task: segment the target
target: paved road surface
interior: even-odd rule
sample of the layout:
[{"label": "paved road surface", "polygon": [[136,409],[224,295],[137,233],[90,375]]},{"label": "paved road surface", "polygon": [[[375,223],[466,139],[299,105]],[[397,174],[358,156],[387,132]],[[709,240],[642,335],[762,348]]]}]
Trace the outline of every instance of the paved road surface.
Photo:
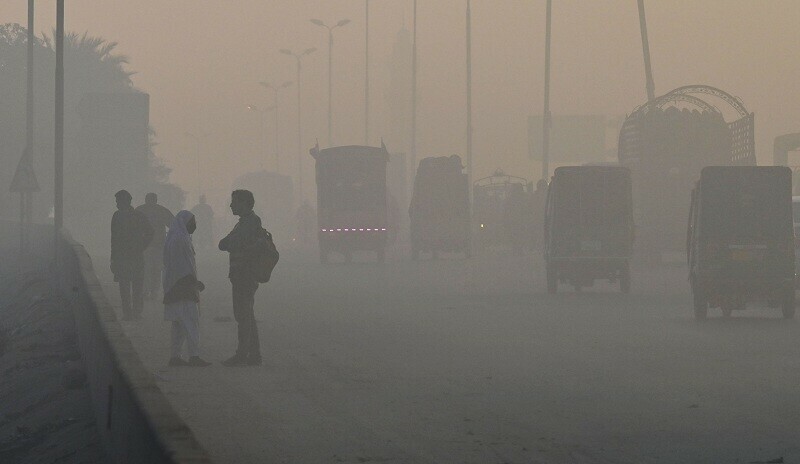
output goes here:
[{"label": "paved road surface", "polygon": [[458,258],[417,263],[405,262],[318,265],[311,261],[282,260],[273,282],[259,289],[256,305],[266,365],[255,368],[226,368],[217,363],[234,352],[235,323],[213,321],[230,315],[229,287],[224,278],[225,256],[201,259],[201,278],[209,285],[202,306],[203,355],[216,364],[206,369],[168,368],[168,328],[159,305],[148,306],[145,322],[123,323],[147,365],[155,372],[165,393],[218,462],[255,463],[391,462],[398,463],[746,463],[784,457],[786,463],[800,462],[800,335],[797,324],[780,319],[777,310],[758,309],[697,325],[692,319],[684,271],[680,267],[635,272],[633,295],[621,295],[609,284],[580,294],[545,295],[539,265],[534,259],[501,253],[468,261]]}]

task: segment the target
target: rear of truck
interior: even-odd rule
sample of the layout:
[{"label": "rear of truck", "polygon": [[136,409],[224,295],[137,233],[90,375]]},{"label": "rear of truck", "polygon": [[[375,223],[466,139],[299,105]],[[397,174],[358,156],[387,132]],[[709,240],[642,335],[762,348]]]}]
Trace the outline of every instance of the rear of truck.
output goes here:
[{"label": "rear of truck", "polygon": [[602,166],[578,166],[557,168],[548,190],[545,224],[545,254],[547,270],[548,291],[555,294],[559,282],[570,283],[578,290],[593,285],[596,279],[606,279],[619,282],[621,291],[627,293],[630,289],[630,278],[629,261],[632,253],[633,235],[632,202],[630,173],[627,168]]},{"label": "rear of truck", "polygon": [[438,252],[464,252],[468,257],[470,253],[470,219],[468,182],[466,174],[462,173],[461,159],[457,156],[449,157],[427,158],[421,161],[415,179],[413,196],[409,210],[411,233],[412,259],[418,259],[420,252],[432,252],[435,257]]},{"label": "rear of truck", "polygon": [[312,155],[316,158],[316,175],[318,194],[318,214],[320,257],[322,262],[327,262],[329,252],[337,252],[343,255],[346,261],[351,261],[353,252],[364,251],[376,251],[378,261],[384,261],[388,234],[388,214],[386,184],[386,176],[388,153],[384,148],[349,146],[312,151]]}]

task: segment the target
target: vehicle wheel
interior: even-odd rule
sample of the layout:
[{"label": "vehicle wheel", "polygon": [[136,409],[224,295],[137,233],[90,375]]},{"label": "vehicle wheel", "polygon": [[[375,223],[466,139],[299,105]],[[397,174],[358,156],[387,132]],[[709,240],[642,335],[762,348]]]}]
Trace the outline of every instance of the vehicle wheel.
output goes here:
[{"label": "vehicle wheel", "polygon": [[630,271],[629,264],[626,264],[621,273],[619,281],[620,285],[620,291],[624,294],[629,294],[631,289],[631,276]]},{"label": "vehicle wheel", "polygon": [[723,305],[721,309],[722,309],[723,317],[727,319],[731,317],[733,308],[731,306],[727,305]]},{"label": "vehicle wheel", "polygon": [[412,247],[411,257],[413,261],[418,261],[419,259],[420,252],[418,248],[414,247]]},{"label": "vehicle wheel", "polygon": [[546,270],[547,290],[549,294],[556,294],[558,290],[558,279],[557,272],[553,269],[551,267],[547,266]]},{"label": "vehicle wheel", "polygon": [[351,263],[352,261],[352,252],[348,251],[344,251],[346,252],[343,252],[345,262],[347,263]]},{"label": "vehicle wheel", "polygon": [[382,250],[377,250],[377,262],[382,264],[383,263],[385,262],[385,250],[381,249]]},{"label": "vehicle wheel", "polygon": [[464,252],[465,258],[470,259],[472,256],[471,248],[472,247],[468,246],[464,249]]},{"label": "vehicle wheel", "polygon": [[322,249],[320,249],[320,263],[322,264],[326,264],[329,262],[328,259],[328,253],[326,250]]},{"label": "vehicle wheel", "polygon": [[699,321],[703,321],[707,319],[708,307],[708,302],[705,296],[701,290],[693,286],[693,303],[694,309],[695,319]]},{"label": "vehicle wheel", "polygon": [[794,318],[795,314],[795,293],[793,288],[787,289],[786,295],[783,300],[781,307],[784,319],[789,319]]},{"label": "vehicle wheel", "polygon": [[434,260],[439,260],[440,258],[440,254],[438,250],[433,250],[431,253],[433,261]]}]

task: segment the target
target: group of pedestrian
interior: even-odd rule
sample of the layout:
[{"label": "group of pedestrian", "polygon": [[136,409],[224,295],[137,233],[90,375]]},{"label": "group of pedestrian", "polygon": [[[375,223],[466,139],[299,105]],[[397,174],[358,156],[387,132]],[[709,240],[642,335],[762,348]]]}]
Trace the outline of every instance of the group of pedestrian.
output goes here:
[{"label": "group of pedestrian", "polygon": [[[200,357],[199,340],[199,310],[200,294],[206,287],[198,278],[196,258],[192,236],[203,221],[204,228],[203,241],[211,241],[210,223],[213,219],[213,212],[202,196],[200,203],[191,211],[183,210],[174,215],[159,203],[155,193],[147,193],[144,204],[134,209],[131,194],[122,189],[116,195],[117,210],[113,215],[111,229],[111,268],[120,291],[123,320],[129,321],[142,319],[144,299],[156,300],[163,288],[164,319],[171,322],[171,354],[168,365],[201,367],[211,365]],[[255,201],[252,193],[247,190],[234,190],[231,196],[231,212],[240,218],[233,230],[219,242],[218,248],[230,254],[229,278],[232,285],[234,317],[238,326],[238,346],[235,354],[221,363],[226,366],[260,365],[262,361],[257,328],[254,313],[254,297],[259,284],[249,266],[249,256],[262,228],[260,219],[253,211]],[[182,357],[184,343],[189,356],[187,360]]]}]

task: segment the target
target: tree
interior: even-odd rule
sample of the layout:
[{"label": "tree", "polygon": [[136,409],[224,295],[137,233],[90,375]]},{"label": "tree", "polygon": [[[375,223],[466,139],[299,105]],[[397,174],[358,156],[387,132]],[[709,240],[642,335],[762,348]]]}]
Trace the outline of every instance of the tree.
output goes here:
[{"label": "tree", "polygon": [[[106,230],[105,215],[114,209],[113,192],[125,188],[135,194],[153,190],[168,191],[182,202],[183,191],[168,183],[169,171],[154,153],[153,131],[145,129],[142,144],[133,152],[127,152],[121,139],[114,148],[116,160],[106,151],[90,148],[97,145],[86,139],[102,135],[102,127],[88,127],[86,111],[80,104],[85,97],[98,94],[143,95],[133,84],[131,77],[134,73],[127,69],[128,58],[116,52],[117,43],[87,34],[68,33],[65,37],[65,217],[67,227],[74,228],[88,225],[97,230]],[[25,89],[27,30],[18,24],[0,25],[0,141],[0,215],[14,215],[14,202],[9,201],[7,191],[17,161],[25,143]],[[35,82],[35,121],[34,164],[43,191],[35,197],[35,215],[41,220],[50,210],[52,203],[54,85],[55,48],[53,38],[45,35],[37,39],[34,48]],[[134,173],[124,167],[126,158],[141,157],[142,169]]]}]

